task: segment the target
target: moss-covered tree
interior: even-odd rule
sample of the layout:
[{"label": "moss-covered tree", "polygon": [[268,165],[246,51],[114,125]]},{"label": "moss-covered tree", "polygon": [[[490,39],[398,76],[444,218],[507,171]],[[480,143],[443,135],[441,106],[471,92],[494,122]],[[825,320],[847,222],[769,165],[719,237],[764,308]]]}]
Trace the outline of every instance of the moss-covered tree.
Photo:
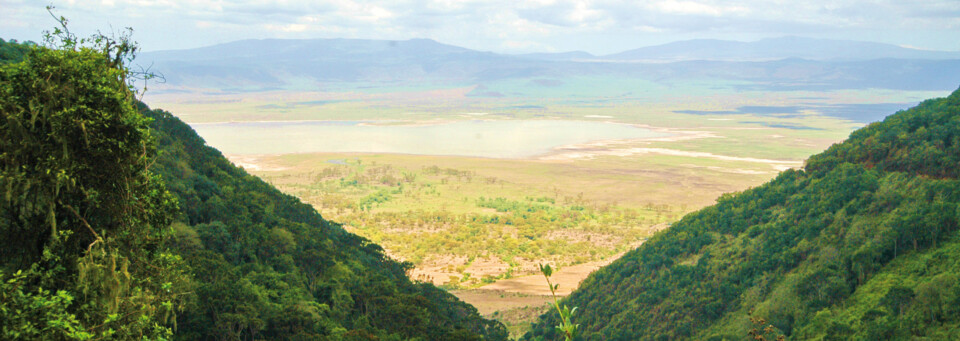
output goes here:
[{"label": "moss-covered tree", "polygon": [[186,283],[179,256],[165,252],[161,246],[177,204],[158,177],[147,171],[156,154],[150,143],[149,120],[137,112],[124,61],[137,49],[125,35],[115,39],[100,35],[78,40],[63,27],[49,34],[46,47],[28,46],[21,62],[0,65],[0,191],[0,237],[0,339],[169,338],[180,291]]}]

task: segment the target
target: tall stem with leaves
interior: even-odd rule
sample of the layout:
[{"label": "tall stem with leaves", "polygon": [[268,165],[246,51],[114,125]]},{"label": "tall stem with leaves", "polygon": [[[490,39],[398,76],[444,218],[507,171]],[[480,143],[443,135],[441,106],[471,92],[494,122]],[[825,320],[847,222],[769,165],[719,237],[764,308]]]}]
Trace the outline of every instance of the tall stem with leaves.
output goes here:
[{"label": "tall stem with leaves", "polygon": [[578,334],[579,324],[573,324],[571,318],[577,309],[577,307],[570,308],[566,305],[560,305],[556,294],[559,284],[553,284],[550,280],[553,270],[549,264],[539,264],[540,271],[544,275],[553,298],[554,307],[558,312],[560,316],[560,324],[555,327],[564,336],[566,341],[572,341]]}]

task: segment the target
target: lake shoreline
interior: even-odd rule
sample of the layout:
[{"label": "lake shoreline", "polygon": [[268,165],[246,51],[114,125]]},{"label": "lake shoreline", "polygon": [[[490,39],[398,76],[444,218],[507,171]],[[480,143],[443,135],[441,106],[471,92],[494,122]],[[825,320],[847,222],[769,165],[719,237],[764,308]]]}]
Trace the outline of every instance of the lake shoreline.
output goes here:
[{"label": "lake shoreline", "polygon": [[665,129],[634,124],[604,121],[554,120],[482,120],[475,120],[418,122],[414,124],[373,124],[369,121],[277,121],[226,123],[202,123],[190,125],[211,145],[230,155],[268,155],[314,153],[377,153],[479,157],[499,159],[531,159],[550,154],[562,147],[610,140],[629,141],[642,141],[674,138],[677,133]]}]

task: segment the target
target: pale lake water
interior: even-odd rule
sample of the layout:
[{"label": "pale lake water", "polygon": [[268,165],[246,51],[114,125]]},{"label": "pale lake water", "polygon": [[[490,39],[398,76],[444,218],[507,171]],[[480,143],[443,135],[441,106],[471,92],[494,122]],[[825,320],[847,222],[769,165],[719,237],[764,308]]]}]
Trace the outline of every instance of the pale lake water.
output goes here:
[{"label": "pale lake water", "polygon": [[344,121],[250,122],[228,123],[204,123],[191,125],[209,144],[226,154],[272,154],[326,152],[394,153],[426,155],[449,155],[496,158],[524,158],[545,154],[560,146],[615,139],[637,139],[667,136],[668,134],[626,124],[591,121],[553,120],[473,120],[425,125],[377,125],[372,122]]}]

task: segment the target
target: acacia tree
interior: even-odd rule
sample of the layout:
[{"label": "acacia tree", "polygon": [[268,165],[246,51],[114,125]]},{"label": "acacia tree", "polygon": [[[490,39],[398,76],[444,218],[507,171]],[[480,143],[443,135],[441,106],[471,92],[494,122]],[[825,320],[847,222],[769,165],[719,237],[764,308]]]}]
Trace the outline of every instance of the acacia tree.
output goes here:
[{"label": "acacia tree", "polygon": [[22,62],[0,66],[0,188],[3,192],[0,213],[0,339],[164,338],[171,334],[167,321],[172,321],[187,281],[178,256],[165,252],[162,244],[177,204],[158,177],[147,171],[155,153],[151,143],[147,119],[137,112],[128,64],[137,49],[128,32],[117,38],[98,34],[80,40],[66,29],[66,19],[60,18],[61,27],[46,34],[46,46],[30,48]]}]

